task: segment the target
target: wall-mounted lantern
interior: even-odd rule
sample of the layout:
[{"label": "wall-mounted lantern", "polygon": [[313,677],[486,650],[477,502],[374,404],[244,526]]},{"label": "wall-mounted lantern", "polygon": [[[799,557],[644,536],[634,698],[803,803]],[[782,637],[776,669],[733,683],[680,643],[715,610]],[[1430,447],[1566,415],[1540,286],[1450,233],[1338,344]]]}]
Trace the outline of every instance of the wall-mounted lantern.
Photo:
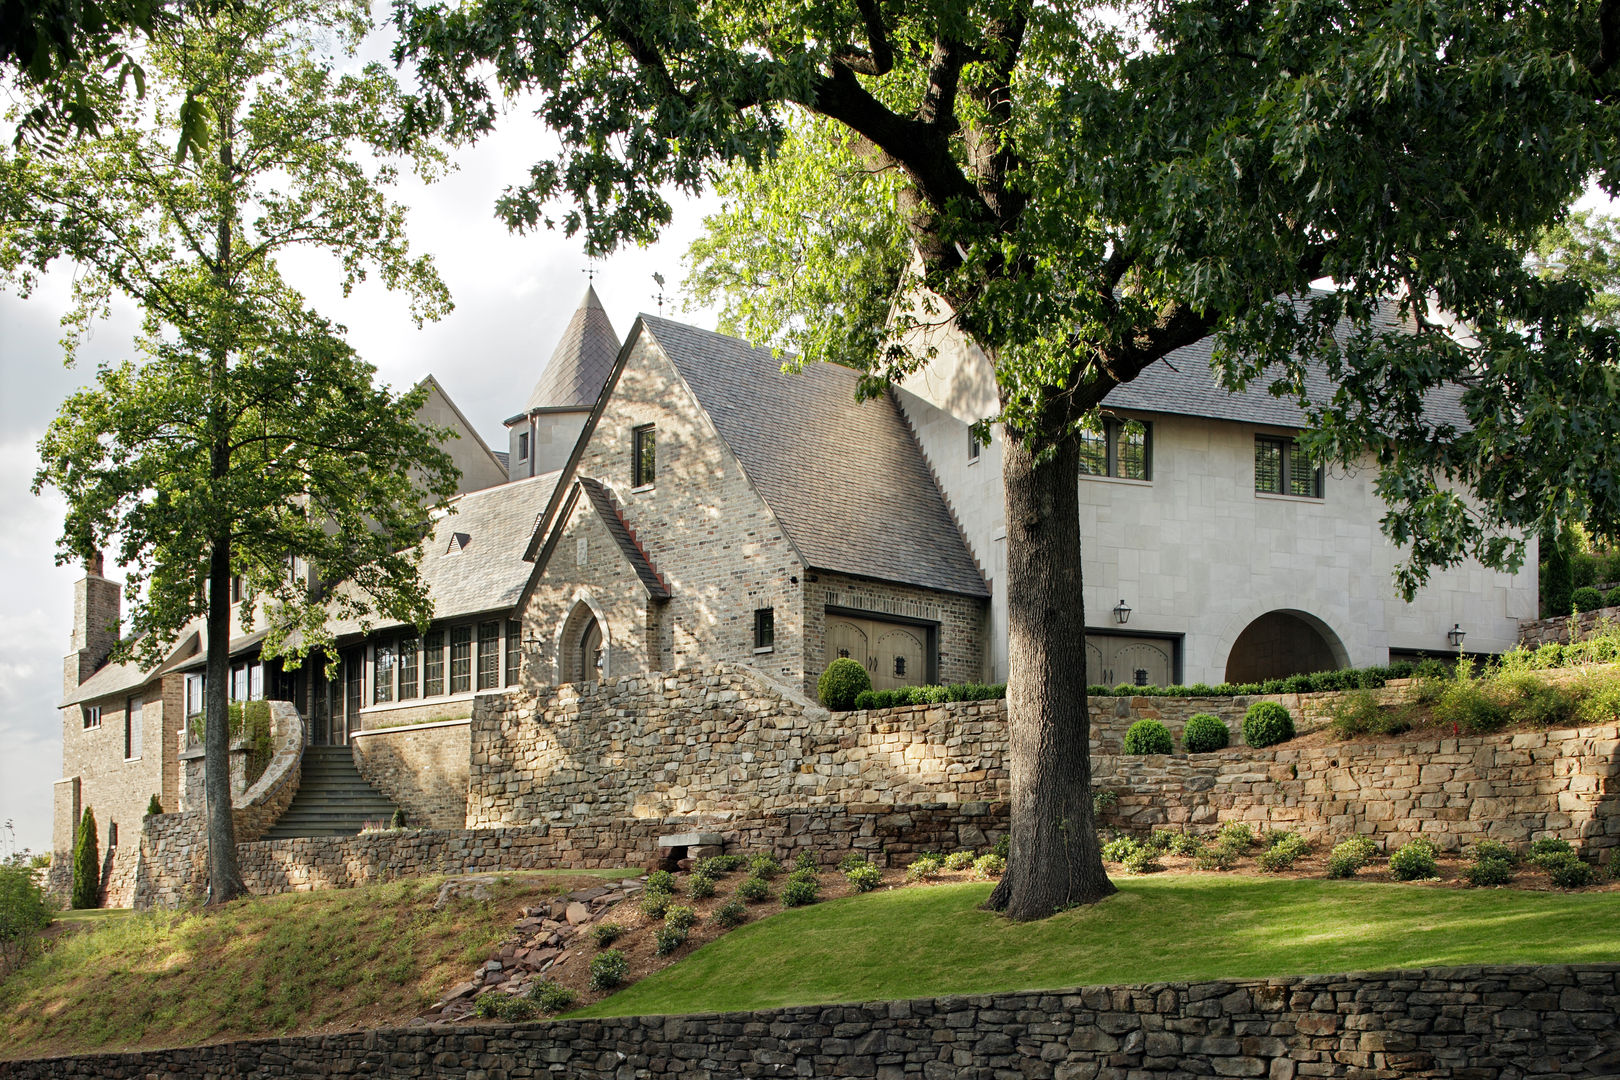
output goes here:
[{"label": "wall-mounted lantern", "polygon": [[1122,598],[1112,611],[1118,624],[1123,625],[1127,623],[1132,610],[1125,602]]},{"label": "wall-mounted lantern", "polygon": [[1450,645],[1454,648],[1460,648],[1464,639],[1466,632],[1461,629],[1460,624],[1455,624],[1447,633],[1447,639]]}]

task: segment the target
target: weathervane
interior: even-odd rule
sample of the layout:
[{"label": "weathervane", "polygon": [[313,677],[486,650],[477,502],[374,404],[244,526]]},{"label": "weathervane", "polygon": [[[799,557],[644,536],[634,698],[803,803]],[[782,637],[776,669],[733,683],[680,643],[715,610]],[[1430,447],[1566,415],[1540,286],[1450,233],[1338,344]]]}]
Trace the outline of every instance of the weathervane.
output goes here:
[{"label": "weathervane", "polygon": [[587,274],[588,284],[594,285],[594,275],[598,270],[597,264],[595,258],[588,259],[587,267],[580,271]]},{"label": "weathervane", "polygon": [[663,307],[666,301],[670,299],[663,291],[665,280],[661,273],[656,272],[652,274],[652,278],[659,287],[657,293],[652,296],[658,307],[658,312],[661,317]]}]

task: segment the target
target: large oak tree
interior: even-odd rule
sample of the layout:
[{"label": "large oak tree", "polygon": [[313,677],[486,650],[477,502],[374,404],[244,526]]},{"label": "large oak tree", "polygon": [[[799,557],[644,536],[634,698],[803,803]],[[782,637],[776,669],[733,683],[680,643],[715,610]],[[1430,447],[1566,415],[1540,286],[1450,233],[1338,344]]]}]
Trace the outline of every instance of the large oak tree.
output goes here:
[{"label": "large oak tree", "polygon": [[[989,357],[998,378],[1007,513],[1012,842],[1009,870],[990,903],[1024,919],[1108,895],[1090,810],[1077,481],[1078,435],[1109,390],[1210,332],[1221,335],[1220,373],[1232,386],[1261,377],[1278,393],[1303,397],[1306,364],[1325,364],[1340,392],[1306,404],[1321,458],[1378,462],[1390,536],[1411,550],[1399,584],[1415,590],[1431,567],[1470,557],[1507,567],[1523,556],[1519,530],[1561,513],[1616,518],[1613,447],[1595,440],[1615,418],[1611,337],[1581,325],[1582,285],[1543,281],[1524,269],[1525,238],[1554,220],[1595,174],[1611,191],[1615,126],[1608,102],[1620,40],[1620,4],[1579,2],[1149,0],[1092,5],[1056,0],[818,0],[791,6],[724,0],[486,0],[457,7],[397,0],[402,56],[416,59],[422,80],[410,123],[476,134],[495,126],[507,95],[521,95],[560,136],[560,151],[535,163],[498,204],[512,228],[560,225],[596,253],[651,239],[669,218],[668,192],[698,190],[725,169],[766,170],[757,183],[731,175],[734,212],[761,218],[763,229],[732,219],[699,262],[711,288],[754,291],[735,311],[750,336],[867,369],[871,391],[929,358],[906,344],[913,330],[947,317]],[[1469,427],[1437,425],[1422,403],[1442,383],[1461,383]],[[1611,478],[1579,508],[1541,494],[1595,490],[1568,482],[1573,473]],[[1405,329],[1393,333],[1379,306],[1398,306]],[[1469,334],[1447,333],[1433,313],[1466,322]]]}]

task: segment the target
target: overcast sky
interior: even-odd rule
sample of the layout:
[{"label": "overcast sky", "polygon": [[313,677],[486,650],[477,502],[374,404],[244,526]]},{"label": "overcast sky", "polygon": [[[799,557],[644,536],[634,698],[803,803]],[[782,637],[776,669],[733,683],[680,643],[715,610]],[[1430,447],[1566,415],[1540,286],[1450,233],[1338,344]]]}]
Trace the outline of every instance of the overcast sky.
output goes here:
[{"label": "overcast sky", "polygon": [[[370,284],[345,301],[333,284],[336,277],[318,262],[299,263],[288,270],[317,310],[349,327],[349,340],[394,388],[405,388],[432,372],[494,449],[506,448],[502,419],[519,411],[587,284],[581,244],[556,232],[513,237],[493,217],[493,202],[504,187],[518,179],[549,139],[537,123],[522,117],[479,146],[459,152],[460,171],[432,186],[408,185],[400,195],[411,208],[412,246],[433,253],[456,302],[452,315],[416,330],[402,298]],[[97,329],[76,368],[63,368],[58,321],[68,305],[69,272],[64,269],[26,301],[0,293],[0,688],[0,824],[12,822],[12,831],[0,830],[0,857],[17,846],[47,852],[51,846],[52,782],[60,776],[62,661],[70,643],[72,586],[83,572],[53,563],[62,520],[62,502],[53,492],[37,498],[28,492],[37,463],[36,443],[68,394],[93,380],[97,362],[127,358],[137,318],[133,306],[121,303]],[[599,267],[594,285],[621,339],[639,312],[656,312],[654,272],[661,272],[673,291],[683,275],[682,255],[702,228],[703,203],[684,202],[658,246],[621,252]],[[679,317],[712,329],[712,314],[687,312]]]}]

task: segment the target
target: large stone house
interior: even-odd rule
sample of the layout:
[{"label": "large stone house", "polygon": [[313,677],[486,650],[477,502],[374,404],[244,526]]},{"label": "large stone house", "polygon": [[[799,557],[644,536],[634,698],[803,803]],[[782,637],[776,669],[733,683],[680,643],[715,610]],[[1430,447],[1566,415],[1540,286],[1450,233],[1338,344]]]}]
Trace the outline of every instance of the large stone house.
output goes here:
[{"label": "large stone house", "polygon": [[[431,417],[464,433],[457,460],[471,481],[424,545],[422,571],[438,611],[426,633],[404,625],[338,626],[339,674],[330,682],[319,664],[291,673],[264,669],[252,633],[233,640],[233,697],[276,697],[297,703],[313,743],[343,745],[377,728],[465,721],[478,693],[733,662],[809,693],[832,657],[856,657],[879,686],[1006,679],[1005,532],[998,437],[981,446],[971,425],[997,411],[992,371],[977,350],[946,338],[926,369],[881,397],[857,403],[855,372],[825,364],[786,374],[770,351],[660,317],[641,315],[622,342],[590,289],[522,406],[507,421],[507,453],[492,454],[435,383]],[[1380,535],[1373,469],[1316,470],[1296,450],[1299,410],[1258,390],[1231,396],[1213,384],[1207,343],[1189,347],[1111,394],[1080,481],[1089,681],[1106,684],[1237,681],[1451,651],[1447,631],[1463,630],[1470,652],[1498,652],[1516,643],[1518,620],[1536,617],[1535,571],[1507,576],[1471,564],[1439,573],[1411,605],[1397,599],[1390,573],[1402,555]],[[157,671],[100,665],[112,643],[119,590],[94,568],[81,585],[63,709],[64,767],[57,795],[56,850],[66,852],[82,805],[94,805],[103,824],[134,828],[150,796],[183,803],[184,717],[199,706],[202,655],[189,635]]]}]

